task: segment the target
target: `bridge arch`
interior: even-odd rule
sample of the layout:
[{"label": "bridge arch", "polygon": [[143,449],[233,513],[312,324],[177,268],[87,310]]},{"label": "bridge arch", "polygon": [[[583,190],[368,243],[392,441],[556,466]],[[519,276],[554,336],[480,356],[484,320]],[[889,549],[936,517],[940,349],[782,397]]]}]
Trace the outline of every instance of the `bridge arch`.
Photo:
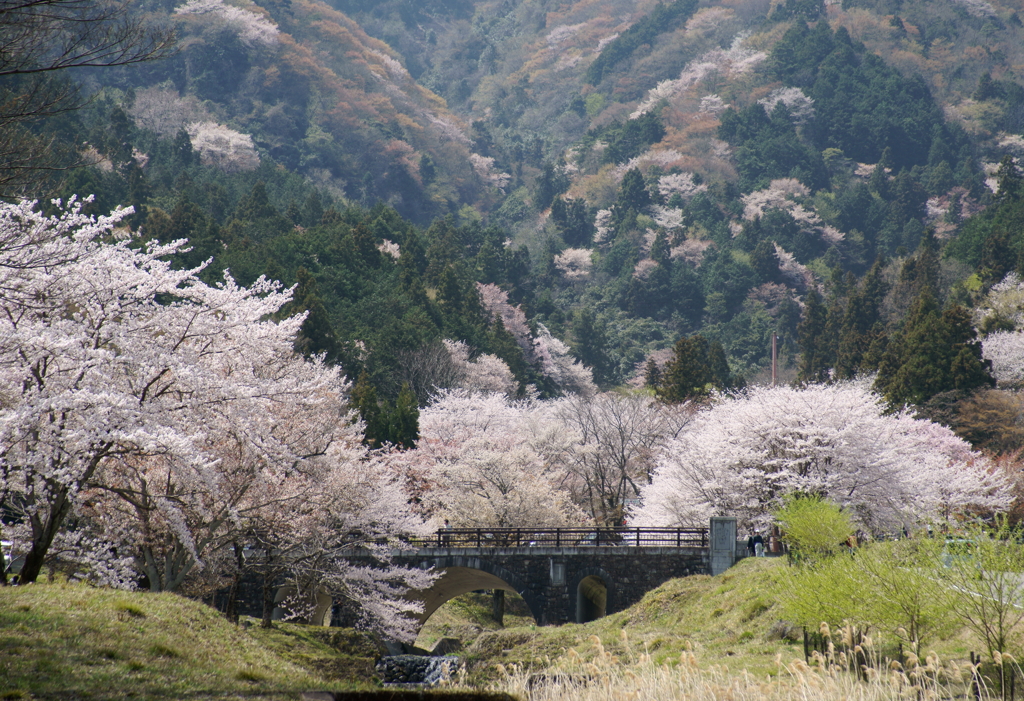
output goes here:
[{"label": "bridge arch", "polygon": [[429,589],[417,592],[417,597],[424,603],[424,609],[419,618],[420,625],[426,622],[433,613],[445,603],[453,598],[469,592],[484,589],[499,589],[519,594],[523,598],[535,620],[540,621],[544,607],[523,580],[514,573],[503,567],[487,560],[477,557],[448,556],[434,559],[430,563],[434,570],[443,572],[441,576]]},{"label": "bridge arch", "polygon": [[616,606],[614,581],[610,574],[602,568],[595,567],[579,569],[570,583],[569,592],[576,614],[576,623],[586,623],[604,616],[609,612],[618,610]]}]

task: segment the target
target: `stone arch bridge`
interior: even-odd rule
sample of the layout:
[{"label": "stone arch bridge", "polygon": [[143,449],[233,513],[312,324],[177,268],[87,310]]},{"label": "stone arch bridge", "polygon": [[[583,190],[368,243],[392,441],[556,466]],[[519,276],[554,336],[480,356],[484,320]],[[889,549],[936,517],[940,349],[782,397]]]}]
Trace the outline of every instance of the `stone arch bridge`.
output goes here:
[{"label": "stone arch bridge", "polygon": [[[422,625],[443,603],[462,594],[479,590],[503,590],[520,594],[539,625],[554,625],[572,622],[584,623],[622,610],[639,601],[646,593],[670,579],[697,574],[720,574],[746,553],[745,543],[736,541],[736,518],[718,517],[711,519],[709,528],[519,529],[456,529],[439,531],[434,536],[409,543],[412,547],[391,553],[396,564],[434,570],[442,574],[428,590],[409,592],[409,596],[423,601],[424,610],[419,619]],[[261,606],[260,588],[253,582],[242,585],[238,613],[260,616]],[[336,622],[344,618],[330,597],[324,594],[310,623]],[[291,589],[283,580],[275,600],[281,600]],[[361,556],[357,550],[348,559],[359,560]]]},{"label": "stone arch bridge", "polygon": [[439,531],[435,536],[413,543],[418,549],[394,553],[395,563],[440,571],[441,575],[428,590],[410,593],[425,604],[419,622],[425,622],[442,604],[459,595],[475,590],[504,590],[520,594],[540,626],[576,622],[583,623],[626,608],[640,600],[644,594],[671,579],[696,574],[718,574],[732,565],[745,551],[745,544],[737,544],[735,518],[712,518],[709,528],[686,529],[668,528],[567,529],[464,529]]}]

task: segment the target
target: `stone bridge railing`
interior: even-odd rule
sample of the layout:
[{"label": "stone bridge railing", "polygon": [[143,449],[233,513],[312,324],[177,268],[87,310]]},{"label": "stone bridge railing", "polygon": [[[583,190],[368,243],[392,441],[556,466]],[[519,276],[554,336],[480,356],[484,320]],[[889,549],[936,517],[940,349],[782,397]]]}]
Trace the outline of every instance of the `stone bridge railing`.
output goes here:
[{"label": "stone bridge railing", "polygon": [[666,528],[618,527],[614,528],[561,528],[547,529],[525,528],[455,529],[442,529],[432,536],[410,540],[411,545],[422,548],[480,548],[497,547],[501,548],[615,546],[642,547],[692,547],[707,548],[709,543],[709,528]]}]

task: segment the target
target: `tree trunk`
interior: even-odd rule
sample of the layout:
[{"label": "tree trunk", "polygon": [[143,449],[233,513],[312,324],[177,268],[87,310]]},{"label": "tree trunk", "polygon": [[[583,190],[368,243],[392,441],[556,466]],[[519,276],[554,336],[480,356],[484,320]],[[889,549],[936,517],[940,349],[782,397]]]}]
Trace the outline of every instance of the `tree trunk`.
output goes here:
[{"label": "tree trunk", "polygon": [[[7,573],[7,568],[6,553],[0,545],[0,586],[8,586],[9,583]],[[13,552],[12,554],[12,562],[13,560]],[[1,523],[0,527],[2,527]],[[1,531],[0,535],[2,535]]]},{"label": "tree trunk", "polygon": [[229,622],[237,624],[239,619],[237,608],[238,591],[240,586],[244,564],[243,551],[241,546],[236,541],[233,546],[236,562],[236,566],[228,593],[225,608],[225,616]]},{"label": "tree trunk", "polygon": [[497,589],[492,591],[492,617],[499,625],[503,626],[503,620],[505,612],[505,591],[503,590]]},{"label": "tree trunk", "polygon": [[19,578],[20,583],[31,583],[36,581],[42,569],[45,559],[53,540],[71,509],[71,503],[67,496],[67,489],[61,489],[48,510],[41,510],[45,520],[37,521],[36,517],[32,517],[32,546],[26,556]]},{"label": "tree trunk", "polygon": [[261,623],[261,627],[267,629],[272,628],[272,614],[274,607],[273,569],[271,566],[273,558],[269,545],[266,551],[265,569],[264,569],[262,585],[263,599],[263,607]]}]

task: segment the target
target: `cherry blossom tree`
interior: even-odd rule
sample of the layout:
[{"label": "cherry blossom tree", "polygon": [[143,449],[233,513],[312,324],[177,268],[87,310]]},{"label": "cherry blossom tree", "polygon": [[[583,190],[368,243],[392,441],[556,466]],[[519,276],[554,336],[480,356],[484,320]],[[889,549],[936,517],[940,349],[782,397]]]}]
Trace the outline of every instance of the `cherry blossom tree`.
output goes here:
[{"label": "cherry blossom tree", "polygon": [[[191,447],[191,435],[168,418],[190,399],[175,383],[190,381],[188,369],[179,365],[177,349],[195,351],[194,338],[202,349],[203,331],[188,327],[189,303],[158,305],[157,295],[188,300],[196,271],[175,271],[162,259],[181,248],[181,242],[165,245],[153,243],[142,250],[131,250],[125,237],[111,245],[100,242],[130,210],[122,210],[95,220],[80,213],[80,202],[72,201],[59,215],[49,218],[35,211],[33,203],[0,206],[0,286],[3,308],[0,356],[0,394],[6,398],[0,415],[0,464],[4,502],[21,512],[31,545],[22,574],[24,581],[34,581],[52,542],[104,459],[132,454],[181,455],[201,470],[205,462]],[[176,330],[163,318],[179,316]]]},{"label": "cherry blossom tree", "polygon": [[136,91],[136,98],[128,109],[137,126],[151,130],[165,137],[173,137],[190,123],[210,122],[211,117],[205,106],[193,95],[180,96],[176,90],[157,87],[151,87]]},{"label": "cherry blossom tree", "polygon": [[[277,553],[296,593],[283,603],[289,617],[308,620],[319,592],[358,610],[361,624],[365,627],[383,632],[393,639],[412,642],[417,634],[415,614],[422,612],[421,605],[404,596],[409,589],[426,589],[437,578],[435,573],[417,568],[395,566],[391,559],[392,551],[403,547],[402,538],[411,535],[425,536],[429,530],[423,520],[409,509],[409,495],[401,475],[386,454],[361,459],[358,469],[336,469],[340,455],[322,462],[321,469],[310,473],[310,487],[302,500],[290,503],[287,512],[271,507],[276,522],[280,522],[281,530],[275,542],[261,544],[262,553]],[[339,463],[351,465],[347,459]]]},{"label": "cherry blossom tree", "polygon": [[567,279],[572,280],[584,279],[589,277],[593,266],[591,249],[581,248],[570,248],[554,256],[554,265]]},{"label": "cherry blossom tree", "polygon": [[430,509],[460,527],[483,527],[560,526],[580,522],[582,514],[572,503],[571,495],[563,487],[566,475],[558,457],[566,450],[568,438],[551,414],[551,403],[531,401],[510,401],[505,395],[496,393],[472,393],[462,390],[444,392],[420,414],[420,442],[414,459],[428,461],[433,487],[424,498]]},{"label": "cherry blossom tree", "polygon": [[943,426],[915,418],[905,412],[889,414],[882,399],[861,382],[803,387],[757,387],[746,393],[723,396],[696,417],[691,427],[663,452],[651,484],[643,490],[643,505],[636,517],[644,525],[687,525],[703,523],[712,515],[734,515],[746,524],[765,523],[786,494],[798,492],[822,496],[852,511],[866,528],[889,529],[906,522],[942,518],[967,508],[1004,510],[1009,502],[1006,485],[987,460]]},{"label": "cherry blossom tree", "polygon": [[992,370],[1000,385],[1006,387],[1019,387],[1024,381],[1024,330],[1024,283],[1016,273],[1012,272],[992,287],[975,313],[975,322],[980,330],[987,333],[982,342],[984,357],[992,362]]},{"label": "cherry blossom tree", "polygon": [[985,337],[982,343],[984,357],[992,362],[992,372],[1001,387],[1020,387],[1024,381],[1024,332],[1016,330],[1014,331],[996,331]]},{"label": "cherry blossom tree", "polygon": [[275,24],[259,13],[229,5],[221,0],[189,0],[174,10],[178,16],[202,18],[203,23],[219,23],[234,32],[246,46],[272,46],[278,42],[279,29]]},{"label": "cherry blossom tree", "polygon": [[[0,475],[0,500],[19,522],[4,532],[27,545],[22,581],[34,581],[54,543],[62,549],[92,547],[93,569],[108,580],[123,580],[126,554],[155,590],[177,590],[208,562],[223,560],[225,549],[257,546],[283,560],[292,573],[319,572],[326,591],[348,595],[365,603],[369,621],[409,633],[401,615],[410,605],[390,599],[404,587],[422,583],[423,573],[391,567],[382,551],[375,567],[345,565],[344,552],[423,529],[421,521],[410,513],[401,483],[360,448],[360,426],[352,420],[340,370],[295,354],[292,345],[304,317],[273,320],[291,293],[262,278],[246,289],[227,276],[217,287],[202,283],[194,270],[174,270],[167,258],[182,249],[184,241],[135,247],[128,231],[116,227],[131,209],[98,218],[85,216],[74,199],[51,218],[38,212],[32,203],[0,206]],[[61,531],[70,516],[86,526],[84,539]]]},{"label": "cherry blossom tree", "polygon": [[593,380],[592,371],[574,358],[566,344],[553,336],[544,325],[538,323],[538,333],[534,343],[535,357],[544,376],[554,383],[563,393],[589,397],[596,393],[597,388]]},{"label": "cherry blossom tree", "polygon": [[207,555],[237,542],[247,542],[250,536],[260,537],[272,525],[279,543],[296,534],[293,524],[280,524],[274,514],[282,512],[290,519],[300,507],[315,503],[313,496],[332,472],[355,464],[362,456],[360,431],[345,407],[344,385],[334,369],[296,359],[286,337],[248,357],[264,362],[247,368],[237,357],[230,371],[237,376],[243,372],[251,384],[245,395],[227,398],[192,411],[191,419],[203,421],[203,434],[196,434],[196,445],[213,465],[210,471],[197,470],[171,456],[134,456],[106,461],[97,472],[95,495],[89,495],[95,519],[103,523],[111,540],[120,543],[118,551],[135,553],[136,569],[145,575],[152,591],[177,591],[195,569],[205,569]]},{"label": "cherry blossom tree", "polygon": [[788,87],[775,89],[768,97],[758,100],[759,104],[763,105],[767,114],[771,115],[778,104],[782,103],[787,110],[792,121],[797,125],[804,125],[814,117],[814,100],[809,97],[798,87]]},{"label": "cherry blossom tree", "polygon": [[477,288],[480,295],[482,305],[492,320],[501,319],[506,330],[515,338],[516,342],[528,358],[532,357],[532,342],[530,336],[531,332],[525,315],[520,306],[509,304],[507,293],[496,285],[477,283]]},{"label": "cherry blossom tree", "polygon": [[561,400],[554,407],[555,414],[569,439],[561,456],[571,478],[570,485],[577,503],[601,526],[620,526],[625,514],[627,499],[636,498],[650,481],[659,453],[668,440],[677,436],[689,420],[691,412],[688,406],[666,406],[645,393],[623,394],[605,393],[592,397],[576,396]]},{"label": "cherry blossom tree", "polygon": [[546,327],[539,325],[536,337],[532,334],[521,306],[509,304],[507,293],[495,285],[477,283],[482,305],[493,321],[500,319],[506,330],[510,332],[523,353],[526,360],[536,366],[541,373],[563,393],[592,395],[596,390],[591,371],[572,357],[566,344],[552,336]]},{"label": "cherry blossom tree", "polygon": [[509,367],[503,360],[491,354],[480,354],[474,359],[470,360],[470,350],[467,344],[461,341],[444,340],[443,344],[447,350],[454,369],[452,388],[460,388],[474,392],[491,393],[501,393],[512,398],[517,391],[518,385]]},{"label": "cherry blossom tree", "polygon": [[193,148],[199,152],[204,165],[211,165],[228,172],[233,172],[253,170],[259,166],[260,158],[255,149],[251,136],[247,135],[215,122],[205,121],[188,124],[187,129]]}]

